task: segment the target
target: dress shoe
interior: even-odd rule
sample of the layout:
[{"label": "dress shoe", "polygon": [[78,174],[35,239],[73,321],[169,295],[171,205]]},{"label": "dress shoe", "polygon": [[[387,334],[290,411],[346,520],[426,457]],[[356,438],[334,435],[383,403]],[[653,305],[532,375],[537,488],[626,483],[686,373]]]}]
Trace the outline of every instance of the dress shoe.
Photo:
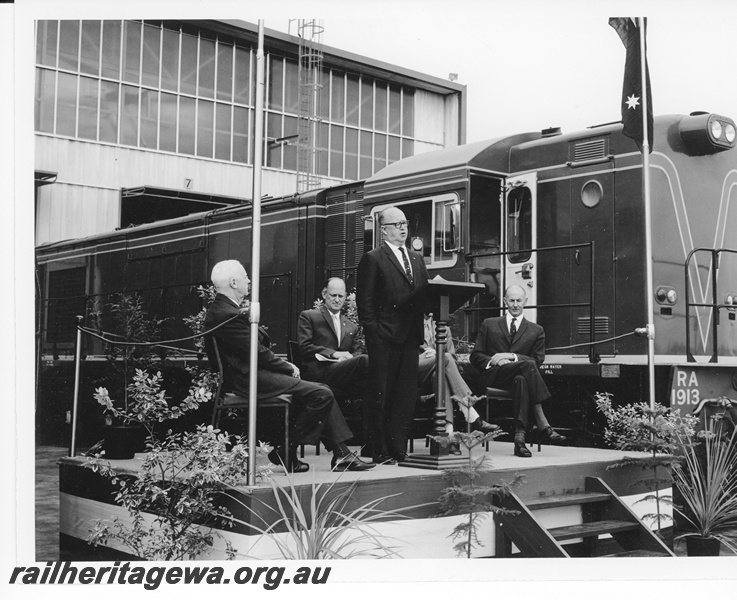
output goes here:
[{"label": "dress shoe", "polygon": [[554,431],[552,427],[547,427],[541,430],[538,430],[538,439],[542,442],[561,442],[566,440],[566,437]]},{"label": "dress shoe", "polygon": [[532,456],[524,441],[514,441],[514,454],[515,456],[528,458]]},{"label": "dress shoe", "polygon": [[462,454],[459,443],[453,443],[449,445],[449,454],[454,455],[460,455]]},{"label": "dress shoe", "polygon": [[334,471],[364,471],[369,470],[375,467],[375,464],[372,464],[361,461],[355,454],[350,454],[350,455],[342,457],[333,456],[331,463],[331,469]]},{"label": "dress shoe", "polygon": [[394,465],[398,462],[391,456],[387,454],[374,454],[372,458],[373,464],[377,464]]},{"label": "dress shoe", "polygon": [[274,448],[268,455],[269,460],[274,464],[284,466],[285,470],[292,473],[301,473],[309,471],[309,464],[298,460],[295,451],[292,456],[290,468],[287,468],[287,461],[283,454],[283,450],[280,448]]},{"label": "dress shoe", "polygon": [[392,454],[392,458],[398,463],[399,462],[405,461],[407,459],[408,455],[407,453],[399,453],[397,454]]},{"label": "dress shoe", "polygon": [[485,434],[493,432],[499,430],[500,428],[499,426],[491,424],[485,421],[479,417],[479,418],[474,421],[470,424],[470,431],[479,431]]}]

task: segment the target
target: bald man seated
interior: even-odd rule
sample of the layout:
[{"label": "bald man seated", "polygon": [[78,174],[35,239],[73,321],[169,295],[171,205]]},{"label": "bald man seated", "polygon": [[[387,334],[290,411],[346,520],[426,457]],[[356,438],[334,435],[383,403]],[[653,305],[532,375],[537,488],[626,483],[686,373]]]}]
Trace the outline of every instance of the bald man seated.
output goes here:
[{"label": "bald man seated", "polygon": [[567,439],[553,430],[544,414],[541,403],[551,396],[539,370],[545,358],[545,335],[542,327],[525,319],[523,313],[527,300],[526,292],[521,286],[511,285],[505,292],[504,302],[507,310],[506,316],[484,319],[478,334],[469,360],[481,373],[481,381],[484,386],[511,390],[513,399],[513,417],[515,421],[514,454],[519,457],[530,457],[531,453],[524,444],[529,412],[531,411],[543,438],[550,442],[559,442]]},{"label": "bald man seated", "polygon": [[[276,447],[268,456],[274,464],[282,464],[292,472],[299,473],[309,470],[309,465],[298,460],[296,449],[301,444],[318,444],[322,435],[333,450],[332,469],[339,471],[362,471],[373,468],[373,464],[365,463],[348,449],[345,442],[353,437],[329,387],[321,384],[301,380],[299,369],[294,365],[276,356],[270,349],[270,340],[264,329],[259,328],[257,367],[257,389],[258,399],[290,393],[294,406],[298,409],[296,421],[291,432],[291,448]],[[213,268],[211,278],[217,294],[207,312],[204,325],[206,330],[220,326],[205,338],[206,348],[212,365],[214,354],[212,338],[216,339],[223,365],[225,391],[247,397],[249,388],[250,326],[248,314],[241,312],[241,302],[248,294],[250,281],[243,266],[236,259],[218,262]]]}]

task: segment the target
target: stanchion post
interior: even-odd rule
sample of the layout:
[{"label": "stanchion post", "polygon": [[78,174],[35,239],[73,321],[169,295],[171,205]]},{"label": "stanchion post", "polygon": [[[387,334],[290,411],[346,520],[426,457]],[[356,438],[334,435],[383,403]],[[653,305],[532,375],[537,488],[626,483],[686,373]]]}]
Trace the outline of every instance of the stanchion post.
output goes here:
[{"label": "stanchion post", "polygon": [[82,339],[82,325],[84,317],[80,315],[76,315],[77,325],[76,346],[75,355],[75,374],[73,396],[72,425],[71,439],[69,457],[75,457],[75,447],[79,389],[81,359]]}]

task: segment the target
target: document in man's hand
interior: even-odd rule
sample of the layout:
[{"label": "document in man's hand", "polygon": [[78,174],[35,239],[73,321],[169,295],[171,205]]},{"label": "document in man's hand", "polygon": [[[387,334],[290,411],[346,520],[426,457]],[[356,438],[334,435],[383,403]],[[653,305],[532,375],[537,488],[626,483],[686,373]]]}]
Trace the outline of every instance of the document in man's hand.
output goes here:
[{"label": "document in man's hand", "polygon": [[315,356],[318,361],[325,362],[338,362],[338,359],[325,357],[324,355],[317,353],[316,352]]}]

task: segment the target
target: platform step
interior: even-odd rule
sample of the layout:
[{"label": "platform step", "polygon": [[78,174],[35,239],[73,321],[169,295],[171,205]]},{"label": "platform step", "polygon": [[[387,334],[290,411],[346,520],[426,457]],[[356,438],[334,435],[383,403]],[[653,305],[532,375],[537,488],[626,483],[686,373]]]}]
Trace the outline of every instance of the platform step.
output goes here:
[{"label": "platform step", "polygon": [[548,530],[554,539],[559,540],[566,540],[576,538],[598,537],[599,535],[608,534],[637,529],[639,524],[635,522],[631,522],[615,520],[606,520],[552,528]]},{"label": "platform step", "polygon": [[665,557],[670,555],[663,552],[659,552],[646,550],[629,550],[631,551],[617,552],[619,553],[606,554],[597,556],[597,558],[626,557]]},{"label": "platform step", "polygon": [[539,497],[534,499],[525,501],[526,506],[531,510],[538,510],[547,508],[585,504],[589,503],[604,502],[611,499],[611,495],[606,493],[592,492],[582,492],[578,493],[563,494]]}]

